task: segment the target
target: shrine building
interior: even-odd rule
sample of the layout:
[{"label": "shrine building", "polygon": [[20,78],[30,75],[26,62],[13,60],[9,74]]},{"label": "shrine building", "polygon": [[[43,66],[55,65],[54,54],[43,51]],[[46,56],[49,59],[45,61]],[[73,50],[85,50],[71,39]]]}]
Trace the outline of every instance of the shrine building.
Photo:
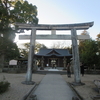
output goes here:
[{"label": "shrine building", "polygon": [[40,59],[40,66],[43,67],[49,66],[50,67],[56,67],[54,66],[59,67],[64,67],[65,66],[66,68],[67,64],[67,63],[70,59],[71,57],[72,59],[72,54],[69,53],[68,49],[40,49],[38,53],[36,54],[35,55],[37,59]]}]

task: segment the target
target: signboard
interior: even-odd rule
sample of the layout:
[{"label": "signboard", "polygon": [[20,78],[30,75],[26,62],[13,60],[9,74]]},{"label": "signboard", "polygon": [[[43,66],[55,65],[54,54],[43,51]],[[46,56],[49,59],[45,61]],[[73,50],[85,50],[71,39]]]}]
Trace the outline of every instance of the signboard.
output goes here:
[{"label": "signboard", "polygon": [[17,65],[17,60],[10,60],[9,63],[9,65]]}]

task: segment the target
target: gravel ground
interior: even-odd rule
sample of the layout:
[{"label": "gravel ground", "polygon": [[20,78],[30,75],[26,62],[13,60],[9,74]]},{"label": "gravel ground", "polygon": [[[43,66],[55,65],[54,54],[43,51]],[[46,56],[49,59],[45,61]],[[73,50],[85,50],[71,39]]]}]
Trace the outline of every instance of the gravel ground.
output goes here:
[{"label": "gravel ground", "polygon": [[[10,81],[10,87],[9,88],[5,93],[1,94],[0,95],[0,100],[20,100],[24,97],[22,96],[26,96],[24,95],[26,94],[35,86],[33,85],[27,85],[20,83],[24,81],[25,81],[25,75],[27,74],[14,74],[4,73],[0,73],[0,81],[1,79],[2,81],[4,76],[9,83]],[[42,79],[45,75],[37,74],[33,74],[32,76],[32,80],[38,84]]]},{"label": "gravel ground", "polygon": [[[93,100],[91,97],[98,95],[100,95],[100,94],[93,89],[94,88],[96,88],[95,84],[93,82],[94,80],[99,79],[100,81],[100,75],[83,75],[85,76],[81,77],[81,82],[84,83],[85,83],[85,85],[79,86],[74,86],[74,88],[80,95],[84,100]],[[62,76],[65,80],[67,82],[72,83],[74,80],[74,75],[71,76],[71,78],[68,78],[67,75],[62,75]],[[98,100],[100,100],[99,98]]]}]

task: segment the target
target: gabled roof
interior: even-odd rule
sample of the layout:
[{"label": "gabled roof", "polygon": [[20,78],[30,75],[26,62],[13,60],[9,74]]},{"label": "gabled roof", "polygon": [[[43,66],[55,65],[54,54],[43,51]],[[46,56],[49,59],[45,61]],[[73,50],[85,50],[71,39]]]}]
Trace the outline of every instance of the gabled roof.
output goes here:
[{"label": "gabled roof", "polygon": [[60,55],[56,50],[52,49],[47,55],[56,55],[54,54],[59,55]]},{"label": "gabled roof", "polygon": [[36,54],[34,55],[39,56],[56,56],[60,57],[67,56],[71,57],[73,55],[69,53],[68,49],[40,49],[40,51]]}]

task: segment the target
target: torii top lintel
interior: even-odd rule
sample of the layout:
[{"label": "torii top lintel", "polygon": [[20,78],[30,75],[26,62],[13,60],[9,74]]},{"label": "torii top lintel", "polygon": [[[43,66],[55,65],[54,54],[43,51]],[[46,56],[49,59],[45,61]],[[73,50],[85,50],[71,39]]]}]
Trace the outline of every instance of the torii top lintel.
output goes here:
[{"label": "torii top lintel", "polygon": [[70,30],[74,28],[74,29],[79,30],[83,30],[88,29],[88,28],[93,26],[94,22],[86,22],[88,23],[83,23],[69,24],[65,24],[53,25],[39,24],[36,25],[30,24],[16,23],[16,25],[17,25],[19,29],[30,29],[35,28],[37,30]]}]

